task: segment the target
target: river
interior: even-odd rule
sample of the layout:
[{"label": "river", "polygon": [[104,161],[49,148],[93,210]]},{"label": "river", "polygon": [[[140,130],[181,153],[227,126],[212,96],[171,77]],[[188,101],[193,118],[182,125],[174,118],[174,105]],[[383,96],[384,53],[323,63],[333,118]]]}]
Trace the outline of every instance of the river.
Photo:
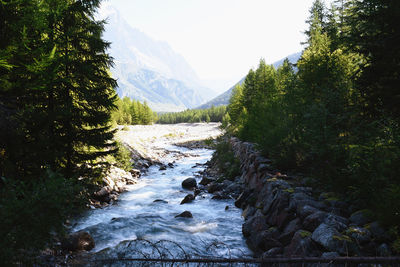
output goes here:
[{"label": "river", "polygon": [[[128,186],[127,192],[121,194],[118,203],[102,209],[89,210],[76,222],[72,231],[84,230],[89,232],[96,242],[96,246],[92,251],[95,258],[141,258],[145,257],[158,258],[179,258],[190,257],[194,258],[217,257],[226,258],[251,257],[252,253],[247,247],[241,231],[243,220],[240,210],[234,206],[234,200],[211,200],[212,195],[204,192],[197,196],[193,202],[180,205],[181,200],[188,194],[193,192],[182,188],[181,184],[184,179],[191,177],[195,177],[198,183],[201,179],[199,173],[205,168],[204,164],[211,158],[213,151],[208,149],[190,149],[173,145],[178,140],[185,140],[190,137],[196,132],[212,136],[215,132],[215,125],[184,124],[169,128],[164,127],[162,131],[156,131],[157,126],[141,127],[142,131],[147,134],[146,139],[151,150],[164,151],[159,159],[166,164],[174,162],[174,167],[159,171],[159,166],[151,166],[146,173],[142,175],[137,184]],[[119,137],[128,142],[127,136],[131,134],[138,134],[140,128],[131,128]],[[193,214],[193,218],[174,218],[185,210],[189,211]]]}]

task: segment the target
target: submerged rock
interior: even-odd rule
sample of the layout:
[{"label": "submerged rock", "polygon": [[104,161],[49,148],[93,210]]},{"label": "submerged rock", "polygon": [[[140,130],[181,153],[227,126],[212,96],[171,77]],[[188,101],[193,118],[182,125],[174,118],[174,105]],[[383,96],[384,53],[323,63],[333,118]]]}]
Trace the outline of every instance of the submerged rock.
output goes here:
[{"label": "submerged rock", "polygon": [[192,194],[189,194],[185,196],[183,200],[182,200],[180,204],[182,205],[183,204],[192,202],[195,198],[196,197]]},{"label": "submerged rock", "polygon": [[193,216],[191,212],[189,211],[185,211],[180,214],[175,216],[175,218],[181,217],[186,218],[193,218]]},{"label": "submerged rock", "polygon": [[167,204],[169,202],[161,199],[157,199],[152,202],[157,203],[163,203]]}]

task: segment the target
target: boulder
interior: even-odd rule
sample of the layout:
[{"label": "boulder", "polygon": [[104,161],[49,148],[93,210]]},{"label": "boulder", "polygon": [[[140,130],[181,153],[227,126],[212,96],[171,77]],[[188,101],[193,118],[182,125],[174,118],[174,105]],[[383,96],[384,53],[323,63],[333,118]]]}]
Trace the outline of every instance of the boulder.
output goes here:
[{"label": "boulder", "polygon": [[263,197],[262,205],[263,207],[263,214],[267,214],[275,212],[277,208],[282,209],[287,207],[289,203],[289,194],[288,192],[283,190],[278,187],[271,189],[270,190],[266,197]]},{"label": "boulder", "polygon": [[294,235],[290,243],[284,250],[284,256],[291,257],[304,257],[319,256],[317,252],[317,248],[316,247],[312,241],[310,232],[303,230],[298,230]]},{"label": "boulder", "polygon": [[256,208],[253,207],[249,205],[243,210],[242,215],[246,220],[249,216],[255,215],[253,214],[256,212]]},{"label": "boulder", "polygon": [[160,171],[165,170],[167,169],[166,165],[161,165],[159,169]]},{"label": "boulder", "polygon": [[349,222],[348,223],[348,219],[345,218],[337,215],[331,214],[329,214],[324,221],[324,223],[330,226],[331,226],[340,232],[341,232],[348,228],[347,227]]},{"label": "boulder", "polygon": [[292,239],[294,235],[297,231],[301,229],[301,223],[299,218],[295,218],[287,224],[287,225],[282,232],[278,239],[283,245],[288,245]]},{"label": "boulder", "polygon": [[169,164],[168,162],[168,166],[171,168],[175,167],[174,166],[174,164],[170,162]]},{"label": "boulder", "polygon": [[322,223],[323,223],[328,216],[329,215],[325,212],[321,211],[318,211],[314,213],[307,216],[303,221],[303,229],[312,232]]},{"label": "boulder", "polygon": [[370,231],[364,228],[356,226],[350,226],[346,231],[346,235],[350,236],[351,237],[359,244],[363,244],[367,243],[371,241],[371,235]]},{"label": "boulder", "polygon": [[224,190],[224,192],[234,195],[239,196],[242,190],[242,185],[239,184],[235,182],[227,186]]},{"label": "boulder", "polygon": [[95,243],[94,240],[91,235],[87,232],[83,231],[79,231],[71,234],[61,242],[61,243],[63,250],[76,252],[74,251],[89,251],[95,247]]},{"label": "boulder", "polygon": [[209,193],[213,193],[217,191],[223,190],[224,187],[223,184],[217,182],[213,182],[208,185],[207,190]]},{"label": "boulder", "polygon": [[367,215],[365,210],[361,210],[357,211],[352,214],[351,215],[349,219],[351,223],[355,224],[359,226],[363,226],[368,223],[370,222],[370,220]]},{"label": "boulder", "polygon": [[246,190],[242,192],[238,197],[235,202],[236,203],[234,203],[237,208],[242,208],[242,206],[251,192],[248,190]]},{"label": "boulder", "polygon": [[181,217],[186,218],[193,218],[193,216],[190,211],[185,211],[180,214],[175,216],[175,218]]},{"label": "boulder", "polygon": [[182,187],[186,189],[191,189],[197,187],[197,183],[195,179],[196,178],[189,178],[185,179],[182,183]]},{"label": "boulder", "polygon": [[342,255],[347,255],[354,251],[354,245],[351,239],[347,236],[340,234],[334,226],[323,223],[316,228],[311,237],[313,241],[314,241],[323,247],[328,251],[333,252],[337,252]]},{"label": "boulder", "polygon": [[277,247],[282,247],[282,245],[277,239],[280,233],[279,232],[276,227],[270,227],[268,229],[258,233],[254,232],[247,238],[246,242],[251,249],[258,254],[259,254],[272,248]]},{"label": "boulder", "polygon": [[183,204],[191,202],[195,199],[195,196],[193,194],[189,194],[185,196],[183,200],[182,200],[180,204],[182,205]]},{"label": "boulder", "polygon": [[251,235],[256,235],[262,231],[267,230],[269,227],[266,222],[266,217],[264,216],[260,216],[256,214],[252,217],[251,217],[247,220],[245,222],[242,226],[242,232],[245,237],[249,237]]},{"label": "boulder", "polygon": [[319,211],[318,209],[312,206],[308,205],[303,205],[305,206],[297,206],[297,208],[296,215],[303,219],[310,215],[311,214],[315,213]]},{"label": "boulder", "polygon": [[214,181],[214,179],[212,179],[206,176],[205,175],[199,183],[200,185],[204,185],[205,186]]},{"label": "boulder", "polygon": [[253,236],[252,235],[248,241],[251,240],[253,241],[251,245],[250,246],[249,244],[250,248],[254,247],[253,251],[260,251],[260,252],[268,250],[275,247],[282,247],[282,244],[273,236],[274,234],[267,230]]}]

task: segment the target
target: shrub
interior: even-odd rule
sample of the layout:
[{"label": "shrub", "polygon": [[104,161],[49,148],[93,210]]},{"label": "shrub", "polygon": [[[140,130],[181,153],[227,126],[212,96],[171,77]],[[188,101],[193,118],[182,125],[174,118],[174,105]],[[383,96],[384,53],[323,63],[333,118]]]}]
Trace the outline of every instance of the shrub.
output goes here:
[{"label": "shrub", "polygon": [[76,212],[83,206],[83,202],[80,197],[81,189],[77,184],[70,180],[67,180],[59,174],[49,171],[40,179],[34,181],[36,182],[22,182],[10,181],[3,177],[2,180],[3,184],[0,190],[0,237],[0,262],[6,265],[21,263],[27,264],[38,251],[51,243],[52,236],[57,233],[63,233],[64,228],[63,223],[71,213]]},{"label": "shrub", "polygon": [[119,141],[116,141],[116,145],[118,149],[115,155],[114,156],[116,166],[125,170],[128,171],[132,169],[131,154],[128,148]]}]

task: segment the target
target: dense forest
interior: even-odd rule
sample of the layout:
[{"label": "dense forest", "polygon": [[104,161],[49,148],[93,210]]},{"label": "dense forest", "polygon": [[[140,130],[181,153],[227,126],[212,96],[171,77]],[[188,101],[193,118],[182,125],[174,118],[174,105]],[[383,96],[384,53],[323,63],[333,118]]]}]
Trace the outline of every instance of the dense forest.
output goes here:
[{"label": "dense forest", "polygon": [[132,100],[125,96],[122,100],[118,98],[116,102],[117,109],[112,112],[111,117],[114,124],[123,125],[136,125],[140,124],[143,125],[147,125],[151,124],[157,120],[157,115],[149,107],[146,102],[142,103],[136,100]]},{"label": "dense forest", "polygon": [[82,205],[86,195],[87,188],[96,181],[98,174],[106,163],[97,159],[115,152],[117,148],[113,138],[111,111],[115,108],[116,94],[114,89],[116,82],[109,74],[109,69],[112,65],[112,60],[105,50],[110,45],[101,38],[105,22],[95,20],[94,15],[100,1],[94,0],[69,1],[65,0],[34,1],[1,1],[0,8],[0,178],[0,215],[2,219],[0,223],[0,262],[4,265],[26,258],[45,246],[56,233],[63,230],[63,222],[73,212],[77,212]]},{"label": "dense forest", "polygon": [[373,210],[374,214],[382,221],[393,226],[394,233],[399,234],[400,216],[400,135],[399,120],[400,94],[399,88],[400,80],[400,25],[398,21],[400,14],[400,2],[396,0],[335,1],[329,10],[318,0],[312,6],[308,22],[309,28],[306,32],[307,40],[301,58],[294,67],[286,60],[278,70],[261,60],[257,69],[249,71],[242,86],[236,86],[227,109],[225,124],[228,131],[244,140],[256,142],[265,155],[272,159],[277,167],[302,173],[313,178],[314,182],[329,190],[341,193],[359,206]]},{"label": "dense forest", "polygon": [[180,112],[175,112],[160,114],[158,116],[157,123],[164,124],[184,123],[207,122],[221,122],[226,112],[226,106],[220,106],[216,107],[212,106],[211,108],[207,109],[191,109]]}]

